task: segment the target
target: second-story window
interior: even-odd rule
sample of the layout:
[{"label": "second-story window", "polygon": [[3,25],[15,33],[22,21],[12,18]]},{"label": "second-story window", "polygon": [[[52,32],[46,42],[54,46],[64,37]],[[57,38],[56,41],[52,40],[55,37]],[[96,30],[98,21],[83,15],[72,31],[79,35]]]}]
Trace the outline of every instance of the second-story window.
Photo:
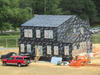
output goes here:
[{"label": "second-story window", "polygon": [[41,33],[40,30],[36,30],[36,38],[40,38],[41,37]]},{"label": "second-story window", "polygon": [[24,37],[32,37],[32,29],[24,29]]},{"label": "second-story window", "polygon": [[84,34],[84,29],[85,28],[81,27],[81,33]]},{"label": "second-story window", "polygon": [[54,39],[53,38],[53,30],[44,30],[44,38]]}]

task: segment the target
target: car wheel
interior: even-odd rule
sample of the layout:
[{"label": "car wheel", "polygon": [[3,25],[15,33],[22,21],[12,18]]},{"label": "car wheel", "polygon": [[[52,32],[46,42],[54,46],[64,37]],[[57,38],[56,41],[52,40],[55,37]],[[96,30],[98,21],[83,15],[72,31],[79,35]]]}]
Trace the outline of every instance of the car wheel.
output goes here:
[{"label": "car wheel", "polygon": [[3,66],[6,66],[6,62],[3,62]]},{"label": "car wheel", "polygon": [[19,66],[17,67],[21,67],[21,63],[16,64]]}]

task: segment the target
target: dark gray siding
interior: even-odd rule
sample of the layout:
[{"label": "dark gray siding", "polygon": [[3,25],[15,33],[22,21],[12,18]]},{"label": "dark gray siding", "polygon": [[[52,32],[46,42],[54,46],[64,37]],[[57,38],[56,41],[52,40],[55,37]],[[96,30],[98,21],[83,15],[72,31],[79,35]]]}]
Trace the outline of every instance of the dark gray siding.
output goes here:
[{"label": "dark gray siding", "polygon": [[[89,30],[89,26],[88,22],[86,22],[81,19],[77,17],[73,17],[71,18],[62,24],[63,25],[58,26],[58,31],[57,29],[58,36],[57,34],[58,41],[67,42],[73,43],[73,45],[78,47],[79,46],[81,42],[86,42],[90,41],[91,45],[91,47],[89,50],[88,48],[88,44],[87,47],[87,52],[92,52],[92,37],[90,31]],[[84,30],[84,34],[81,33],[81,28],[85,29]],[[76,30],[75,34],[73,30],[76,29],[75,32]]]}]

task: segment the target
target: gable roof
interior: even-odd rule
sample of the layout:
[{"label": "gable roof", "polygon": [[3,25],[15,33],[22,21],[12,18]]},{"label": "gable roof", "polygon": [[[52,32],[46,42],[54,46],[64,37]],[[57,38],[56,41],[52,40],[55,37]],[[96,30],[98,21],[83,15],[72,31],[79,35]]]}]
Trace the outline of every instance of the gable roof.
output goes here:
[{"label": "gable roof", "polygon": [[34,17],[28,21],[21,25],[22,26],[36,26],[49,27],[56,27],[60,25],[75,15],[38,15]]}]

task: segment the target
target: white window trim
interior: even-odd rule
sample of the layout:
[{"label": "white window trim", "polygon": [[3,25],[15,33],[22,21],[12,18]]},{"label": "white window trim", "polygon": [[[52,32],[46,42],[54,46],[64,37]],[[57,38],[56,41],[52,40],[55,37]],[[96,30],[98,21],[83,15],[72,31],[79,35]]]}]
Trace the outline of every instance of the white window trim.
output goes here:
[{"label": "white window trim", "polygon": [[27,52],[31,52],[31,44],[27,44]]},{"label": "white window trim", "polygon": [[40,30],[36,30],[36,38],[41,38],[41,31]]},{"label": "white window trim", "polygon": [[33,29],[24,29],[24,37],[31,37],[31,39],[33,35],[32,30]]},{"label": "white window trim", "polygon": [[85,28],[81,27],[81,33],[84,34],[84,29]]},{"label": "white window trim", "polygon": [[20,44],[21,53],[22,51],[23,53],[25,48],[24,44]]},{"label": "white window trim", "polygon": [[44,30],[44,38],[54,39],[53,38],[53,30]]},{"label": "white window trim", "polygon": [[76,28],[73,28],[73,33],[76,33]]},{"label": "white window trim", "polygon": [[69,46],[64,46],[64,55],[69,55]]},{"label": "white window trim", "polygon": [[59,50],[58,52],[59,49],[58,46],[54,46],[54,55],[58,55]]},{"label": "white window trim", "polygon": [[47,54],[52,54],[51,51],[51,46],[49,44],[47,47]]}]

